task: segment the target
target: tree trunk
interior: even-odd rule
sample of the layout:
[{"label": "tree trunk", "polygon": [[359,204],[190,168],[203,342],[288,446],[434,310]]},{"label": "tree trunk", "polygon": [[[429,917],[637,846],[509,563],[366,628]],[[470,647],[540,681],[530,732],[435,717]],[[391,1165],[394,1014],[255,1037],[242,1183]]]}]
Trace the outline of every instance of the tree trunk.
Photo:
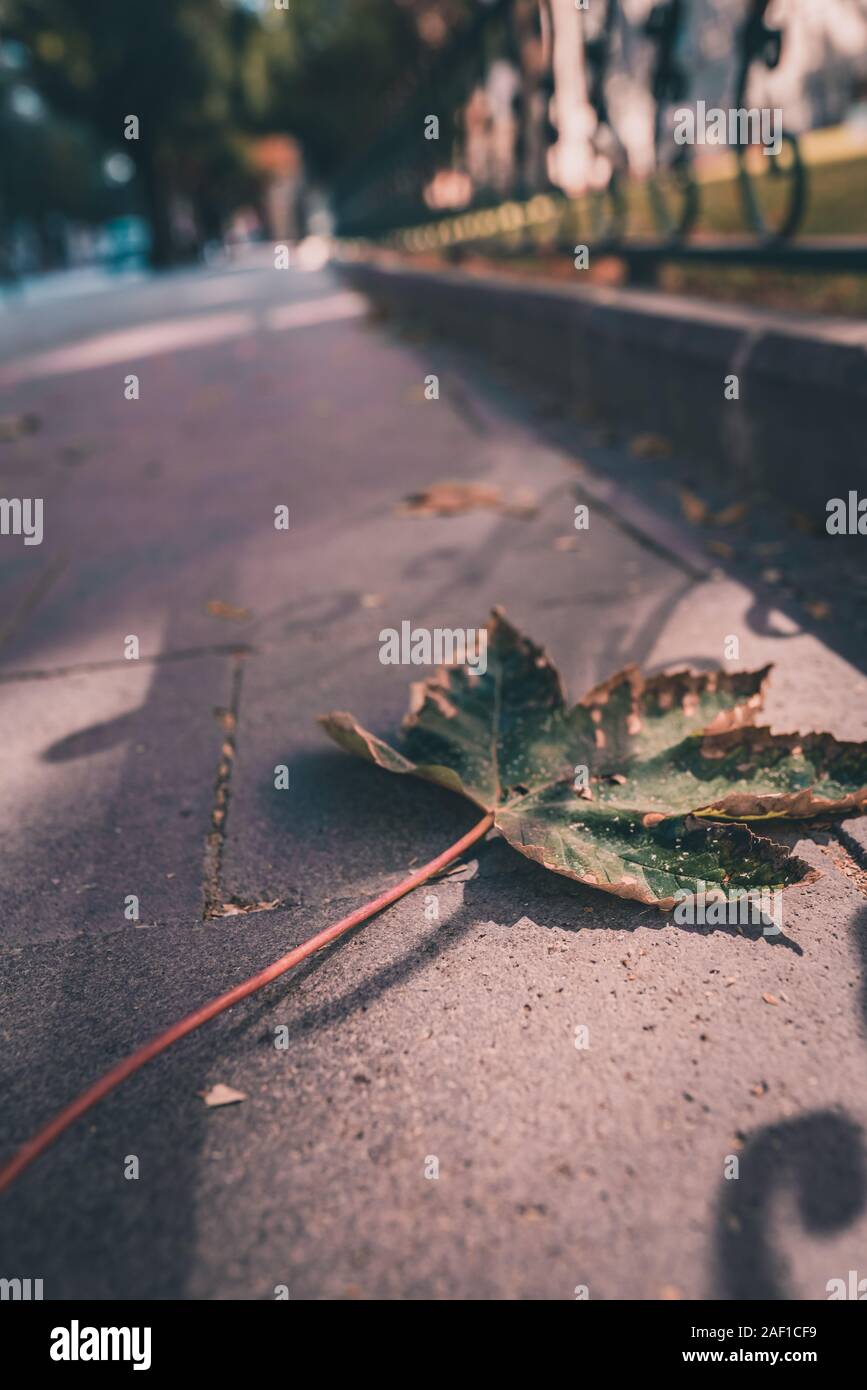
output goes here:
[{"label": "tree trunk", "polygon": [[150,225],[151,242],[149,258],[152,266],[156,269],[168,267],[174,262],[174,242],[171,222],[169,185],[162,172],[157,151],[153,146],[142,146],[137,162],[140,176],[146,216]]}]

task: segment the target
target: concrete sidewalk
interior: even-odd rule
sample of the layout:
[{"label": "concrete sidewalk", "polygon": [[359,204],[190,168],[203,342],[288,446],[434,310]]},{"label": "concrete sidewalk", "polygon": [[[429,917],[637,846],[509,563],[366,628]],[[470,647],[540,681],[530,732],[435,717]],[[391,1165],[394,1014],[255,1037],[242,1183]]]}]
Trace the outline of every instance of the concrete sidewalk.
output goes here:
[{"label": "concrete sidewalk", "polygon": [[[2,790],[3,1155],[105,1066],[190,1007],[236,982],[453,842],[475,819],[472,808],[439,789],[388,776],[338,753],[314,723],[319,711],[346,707],[383,734],[400,722],[412,673],[380,665],[378,632],[401,624],[477,627],[495,603],[547,646],[574,696],[626,663],[716,666],[736,633],[743,667],[777,662],[768,714],[777,729],[828,727],[841,737],[867,738],[867,685],[832,617],[823,638],[770,607],[745,580],[693,565],[634,487],[628,518],[593,503],[607,482],[591,431],[546,438],[527,409],[434,340],[400,338],[330,276],[259,271],[175,276],[93,299],[21,308],[28,351],[15,382],[14,410],[39,415],[40,430],[0,446],[5,494],[45,497],[44,545],[2,538],[0,680],[7,754]],[[867,1228],[864,1123],[867,877],[838,841],[820,833],[797,846],[826,876],[787,900],[783,936],[676,926],[661,915],[549,876],[492,840],[459,878],[434,884],[440,922],[427,920],[423,891],[195,1035],[124,1086],[33,1166],[3,1203],[2,1275],[44,1277],[46,1296],[268,1298],[284,1283],[293,1297],[502,1298],[644,1297],[815,1297],[862,1261]],[[486,511],[424,520],[394,514],[399,499],[445,478],[532,489],[539,505],[529,518]],[[218,860],[204,854],[228,728],[236,741]],[[201,923],[207,894],[278,909]],[[196,1093],[221,1080],[247,1093],[243,1104],[208,1111]],[[592,510],[589,531],[573,530],[584,487]],[[123,919],[127,894],[141,900],[141,928]],[[140,375],[141,400],[123,400],[127,373]],[[127,636],[139,636],[141,661],[123,659]],[[423,398],[428,374],[440,376],[440,400]],[[273,528],[278,505],[290,507],[290,531]],[[138,1182],[123,1178],[130,1154],[142,1160]],[[728,1156],[740,1157],[740,1178],[725,1180]],[[273,787],[278,766],[289,767],[289,790]],[[590,1028],[589,1050],[574,1047],[580,1024]],[[68,348],[93,366],[69,372]]]}]

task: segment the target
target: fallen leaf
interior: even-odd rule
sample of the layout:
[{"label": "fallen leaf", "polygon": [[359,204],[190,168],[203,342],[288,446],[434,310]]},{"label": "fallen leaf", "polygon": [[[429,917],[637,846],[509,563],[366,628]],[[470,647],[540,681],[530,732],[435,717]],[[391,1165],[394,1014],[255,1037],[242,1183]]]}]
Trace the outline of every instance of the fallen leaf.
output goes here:
[{"label": "fallen leaf", "polygon": [[530,1222],[536,1222],[544,1219],[546,1212],[545,1206],[540,1204],[522,1204],[517,1206],[517,1213],[521,1219]]},{"label": "fallen leaf", "polygon": [[706,503],[699,497],[688,489],[682,487],[679,492],[680,506],[684,516],[692,525],[701,525],[706,522],[709,514],[709,509]]},{"label": "fallen leaf", "polygon": [[253,616],[248,609],[218,600],[210,600],[207,604],[207,612],[213,616],[230,621],[247,621]]},{"label": "fallen leaf", "polygon": [[749,512],[749,506],[744,502],[736,502],[724,508],[712,516],[713,525],[724,527],[734,525],[745,519]]},{"label": "fallen leaf", "polygon": [[36,413],[29,412],[15,415],[0,416],[0,442],[10,442],[20,437],[34,433],[39,430],[41,423],[40,417]]},{"label": "fallen leaf", "polygon": [[[465,667],[444,668],[414,687],[400,752],[364,729],[348,712],[333,712],[320,720],[329,735],[343,747],[392,772],[413,775],[458,792],[494,816],[494,824],[515,849],[553,871],[618,896],[672,908],[677,891],[695,892],[699,879],[729,898],[736,890],[812,881],[818,874],[784,847],[756,835],[742,821],[863,813],[867,804],[867,744],[841,743],[828,734],[778,735],[754,726],[769,668],[754,672],[680,672],[645,677],[632,666],[590,691],[576,707],[568,707],[559,675],[544,652],[496,611],[487,627],[487,670],[484,675]],[[589,805],[573,788],[574,767],[586,765],[595,795]]]},{"label": "fallen leaf", "polygon": [[762,999],[766,1004],[776,1006],[779,1002],[777,998],[772,994],[767,992],[762,994]]},{"label": "fallen leaf", "polygon": [[435,484],[419,493],[408,496],[396,509],[398,514],[419,517],[452,516],[480,509],[489,509],[512,515],[527,517],[534,514],[536,509],[535,495],[526,489],[518,489],[511,500],[505,498],[499,486],[477,483],[443,482]]},{"label": "fallen leaf", "polygon": [[826,619],[831,616],[832,610],[830,604],[822,600],[806,601],[804,605],[807,612],[815,619],[820,621]]},{"label": "fallen leaf", "polygon": [[241,1102],[247,1098],[246,1094],[222,1083],[217,1083],[205,1091],[201,1091],[197,1093],[204,1101],[208,1107],[217,1107]]},{"label": "fallen leaf", "polygon": [[209,918],[215,918],[249,914],[262,911],[272,910],[280,906],[280,899],[273,900],[262,900],[249,903],[231,902],[224,903],[218,908],[214,908],[208,913]]},{"label": "fallen leaf", "polygon": [[633,437],[630,443],[630,450],[634,457],[645,459],[652,459],[669,457],[672,452],[672,446],[668,439],[658,434],[650,433],[644,433]]}]

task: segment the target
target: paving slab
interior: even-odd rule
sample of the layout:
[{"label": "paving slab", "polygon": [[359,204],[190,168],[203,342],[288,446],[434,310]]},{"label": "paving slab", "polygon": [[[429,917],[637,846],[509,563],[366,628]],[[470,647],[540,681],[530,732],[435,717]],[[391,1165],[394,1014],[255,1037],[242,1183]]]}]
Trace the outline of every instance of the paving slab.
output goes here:
[{"label": "paving slab", "polygon": [[126,898],[137,896],[141,925],[184,920],[202,911],[205,840],[211,828],[215,781],[224,734],[213,712],[229,702],[233,678],[228,660],[213,658],[162,664],[125,663],[127,668],[0,684],[0,708],[6,745],[0,800],[0,835],[3,839],[1,950],[13,943],[74,935],[80,932],[127,929]]},{"label": "paving slab", "polygon": [[[321,958],[188,1039],[116,1093],[25,1174],[4,1214],[6,1253],[45,1279],[46,1297],[272,1298],[283,1283],[294,1298],[572,1298],[583,1284],[592,1298],[823,1297],[827,1281],[857,1267],[866,1234],[862,1007],[854,981],[867,947],[865,900],[828,860],[826,879],[792,897],[782,939],[768,940],[758,928],[680,928],[661,915],[559,882],[530,864],[511,875],[434,885],[440,920],[429,921],[421,895],[410,898]],[[4,956],[4,1148],[106,1064],[192,1003],[244,976],[328,920],[328,908],[24,947]],[[220,1081],[246,1093],[239,1105],[209,1111],[197,1094]],[[141,1163],[137,1181],[123,1178],[131,1154]]]}]

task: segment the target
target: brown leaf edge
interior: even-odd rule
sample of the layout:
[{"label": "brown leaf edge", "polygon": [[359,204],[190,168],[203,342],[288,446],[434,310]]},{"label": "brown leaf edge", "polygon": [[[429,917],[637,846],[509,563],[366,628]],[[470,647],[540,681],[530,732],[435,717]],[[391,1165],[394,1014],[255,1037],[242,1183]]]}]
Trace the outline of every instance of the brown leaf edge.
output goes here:
[{"label": "brown leaf edge", "polygon": [[[811,786],[790,792],[756,794],[745,792],[732,792],[718,800],[693,810],[694,815],[723,822],[764,819],[804,820],[823,815],[838,817],[867,814],[867,785],[836,799],[820,797]],[[773,734],[766,725],[743,730],[733,729],[721,734],[704,731],[702,753],[709,757],[724,757],[730,748],[746,745],[747,756],[761,758],[766,749],[785,749],[792,754],[803,750],[827,769],[833,768],[834,762],[850,755],[863,755],[863,745],[853,742],[842,742],[828,732]]]},{"label": "brown leaf edge", "polygon": [[661,712],[678,703],[688,717],[702,695],[726,689],[739,698],[730,709],[720,711],[699,733],[716,734],[753,725],[757,714],[762,708],[773,665],[769,664],[757,670],[731,673],[722,669],[701,673],[686,668],[645,677],[636,665],[629,665],[589,690],[579,702],[581,706],[592,709],[604,706],[623,683],[629,685],[631,696],[630,733],[640,732],[642,717],[650,706],[655,705]]}]

